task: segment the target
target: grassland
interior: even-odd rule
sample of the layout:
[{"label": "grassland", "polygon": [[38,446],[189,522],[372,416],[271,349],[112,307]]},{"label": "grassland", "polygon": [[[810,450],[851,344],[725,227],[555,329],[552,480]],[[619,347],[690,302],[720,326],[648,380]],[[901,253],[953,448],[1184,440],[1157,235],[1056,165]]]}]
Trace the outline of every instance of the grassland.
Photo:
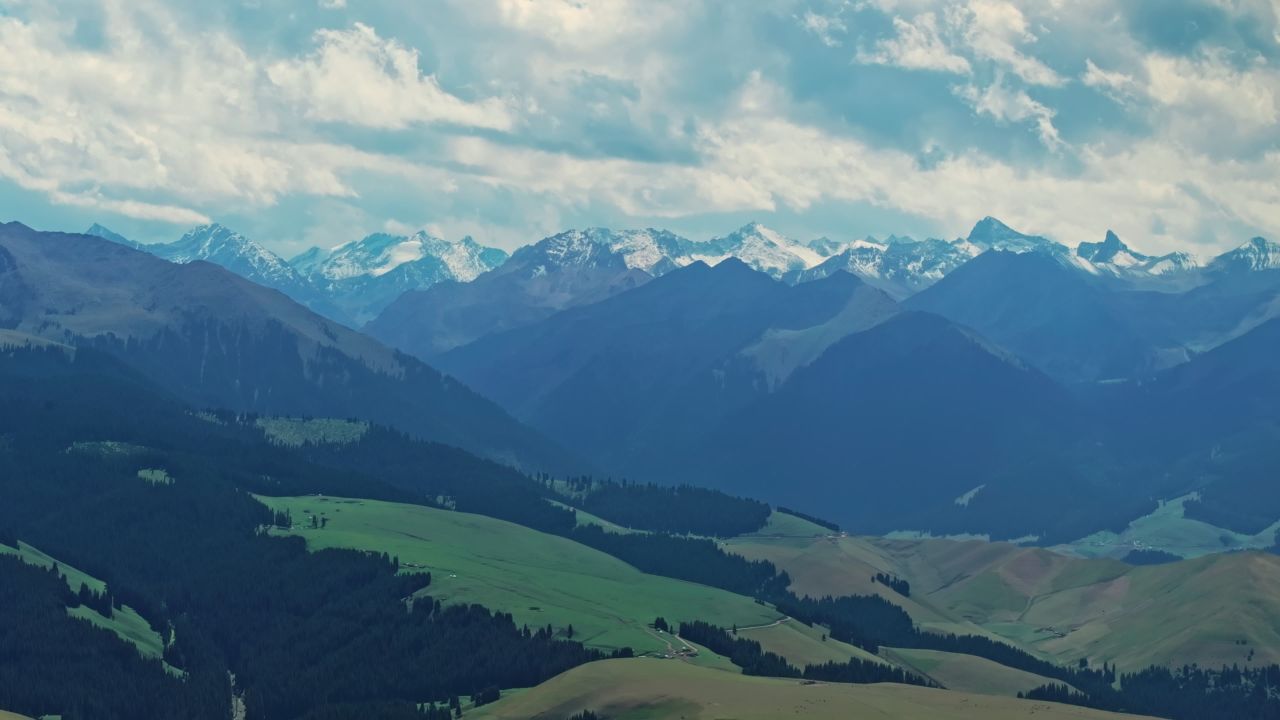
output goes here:
[{"label": "grassland", "polygon": [[629,534],[639,531],[627,528],[584,511],[556,501],[548,501],[555,505],[563,508],[575,510],[576,523],[578,527],[593,525],[600,527],[608,532],[622,534]]},{"label": "grassland", "polygon": [[677,661],[638,658],[631,660],[611,660],[582,665],[535,688],[512,694],[498,702],[469,712],[466,717],[493,720],[561,719],[584,710],[592,710],[612,720],[654,720],[672,718],[703,720],[730,718],[737,720],[773,720],[784,717],[803,717],[810,720],[844,720],[848,718],[873,718],[903,720],[1023,720],[1099,720],[1129,717],[1064,705],[895,685],[806,684],[800,681],[746,676],[701,668]]},{"label": "grassland", "polygon": [[[289,511],[297,524],[290,532],[305,538],[311,549],[338,547],[383,552],[399,558],[403,572],[430,571],[433,582],[426,592],[444,602],[476,603],[512,614],[518,623],[563,629],[572,624],[576,639],[600,648],[632,647],[638,652],[666,652],[667,641],[646,626],[660,615],[673,622],[700,619],[724,625],[754,626],[771,623],[779,617],[773,610],[746,598],[706,586],[645,574],[611,556],[561,538],[488,517],[419,506],[373,501],[310,496],[289,498],[259,498],[273,509]],[[329,520],[323,529],[307,528],[306,516],[320,513]]]},{"label": "grassland", "polygon": [[33,720],[26,716],[6,711],[0,710],[0,720]]},{"label": "grassland", "polygon": [[359,440],[368,432],[369,424],[362,422],[328,418],[312,419],[281,417],[258,418],[256,424],[271,442],[290,447],[299,447],[305,444],[349,444]]},{"label": "grassland", "polygon": [[932,679],[947,689],[967,693],[1016,697],[1019,692],[1024,692],[1043,685],[1058,682],[1049,678],[1002,665],[987,659],[969,655],[928,650],[912,649],[882,648],[882,654],[899,665],[917,672]]},{"label": "grassland", "polygon": [[[1085,559],[1047,550],[999,543],[934,539],[894,540],[849,537],[801,540],[752,537],[727,541],[726,546],[748,557],[768,559],[790,573],[795,591],[802,594],[878,594],[901,606],[924,628],[952,632],[977,632],[1004,639],[1044,657],[1066,663],[1085,657],[1097,665],[1107,661],[1131,671],[1152,664],[1269,664],[1280,660],[1280,556],[1253,552],[1208,555],[1167,565],[1135,567],[1107,558]],[[869,580],[876,571],[892,573],[911,582],[911,598],[905,598]]]},{"label": "grassland", "polygon": [[1184,503],[1196,497],[1195,493],[1164,502],[1150,514],[1134,520],[1121,532],[1102,531],[1054,549],[1083,557],[1103,557],[1122,558],[1133,550],[1150,549],[1160,550],[1185,558],[1193,558],[1231,550],[1264,549],[1274,544],[1280,521],[1253,535],[1233,531],[1185,517]]},{"label": "grassland", "polygon": [[[127,605],[113,610],[112,617],[108,618],[87,607],[67,608],[68,615],[86,620],[99,627],[113,632],[123,640],[132,644],[146,657],[159,657],[163,656],[164,642],[160,635],[134,610]],[[0,543],[0,554],[16,555],[26,563],[47,568],[56,563],[71,589],[77,592],[82,584],[95,592],[102,592],[106,586],[104,582],[48,555],[28,544],[20,541],[17,549]],[[171,672],[180,672],[170,667]]]},{"label": "grassland", "polygon": [[854,658],[884,663],[886,661],[860,648],[828,637],[823,641],[826,629],[819,626],[811,627],[795,621],[788,621],[757,628],[739,628],[738,637],[758,641],[764,650],[779,654],[798,667],[829,662],[844,662]]}]

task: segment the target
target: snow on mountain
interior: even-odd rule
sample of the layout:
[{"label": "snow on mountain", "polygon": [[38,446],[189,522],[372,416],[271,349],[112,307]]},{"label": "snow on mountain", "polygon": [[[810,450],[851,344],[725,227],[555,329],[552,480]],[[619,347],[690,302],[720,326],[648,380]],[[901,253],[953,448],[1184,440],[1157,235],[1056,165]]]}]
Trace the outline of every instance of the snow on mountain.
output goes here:
[{"label": "snow on mountain", "polygon": [[1244,244],[1215,258],[1209,265],[1210,270],[1216,272],[1250,271],[1254,272],[1280,269],[1280,244],[1261,237],[1255,237]]},{"label": "snow on mountain", "polygon": [[1083,242],[1077,247],[1076,256],[1089,264],[1088,269],[1096,273],[1105,273],[1119,277],[1139,277],[1143,276],[1164,277],[1195,270],[1199,267],[1198,261],[1188,253],[1177,252],[1159,256],[1144,255],[1130,248],[1112,231],[1108,230],[1103,241],[1097,243]]},{"label": "snow on mountain", "polygon": [[346,243],[327,251],[313,248],[293,258],[290,263],[353,323],[369,321],[403,292],[427,288],[444,281],[470,282],[480,275],[501,265],[508,255],[500,249],[483,246],[468,237],[453,243],[420,230],[411,237],[377,233]]},{"label": "snow on mountain", "polygon": [[580,265],[596,266],[603,262],[621,261],[627,268],[640,270],[655,276],[688,263],[685,248],[691,241],[664,230],[648,229],[616,231],[606,228],[594,227],[583,230],[569,230],[543,239],[531,247],[541,262],[548,263],[558,268]]},{"label": "snow on mountain", "polygon": [[938,239],[916,240],[910,237],[890,236],[883,241],[872,238],[853,241],[844,245],[845,249],[801,274],[799,280],[805,281],[826,277],[836,271],[843,270],[855,274],[874,286],[899,299],[906,297],[932,284],[981,251],[978,247],[960,240],[950,242]]},{"label": "snow on mountain", "polygon": [[758,223],[751,223],[730,234],[702,242],[695,242],[667,231],[651,229],[616,231],[605,228],[567,231],[547,238],[532,246],[557,268],[573,263],[598,263],[607,258],[620,258],[627,268],[640,270],[655,276],[699,261],[715,265],[731,257],[739,259],[752,268],[777,278],[790,277],[821,263],[830,255],[829,249],[848,245],[827,240],[822,244],[802,244]]},{"label": "snow on mountain", "polygon": [[506,260],[506,253],[498,249],[481,246],[468,236],[457,242],[446,241],[422,230],[409,237],[378,233],[339,246],[327,252],[314,248],[293,259],[292,264],[311,277],[337,282],[359,277],[381,277],[405,265],[426,260],[433,266],[441,269],[439,280],[469,281]]},{"label": "snow on mountain", "polygon": [[714,265],[727,258],[734,257],[741,260],[752,268],[777,278],[800,273],[822,263],[827,257],[812,247],[802,244],[758,223],[753,222],[746,225],[731,234],[702,243],[693,243],[688,246],[688,261],[701,261]]},{"label": "snow on mountain", "polygon": [[1018,253],[1027,252],[1045,252],[1059,256],[1069,256],[1068,247],[1042,236],[1025,234],[1015,230],[996,218],[988,216],[977,222],[966,238],[959,243],[973,256],[988,250],[995,250]]},{"label": "snow on mountain", "polygon": [[184,264],[200,260],[217,264],[259,284],[280,289],[291,286],[303,286],[306,281],[281,257],[252,240],[222,225],[215,223],[194,228],[173,243],[150,246],[146,249],[153,254],[176,263]]}]

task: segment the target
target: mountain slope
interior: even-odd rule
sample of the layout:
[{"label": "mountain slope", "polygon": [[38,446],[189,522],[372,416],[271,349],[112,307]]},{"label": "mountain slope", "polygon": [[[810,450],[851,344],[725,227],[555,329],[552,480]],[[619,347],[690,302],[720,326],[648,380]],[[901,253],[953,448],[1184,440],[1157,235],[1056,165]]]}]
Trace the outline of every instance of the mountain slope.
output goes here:
[{"label": "mountain slope", "polygon": [[480,245],[468,236],[457,242],[449,242],[422,231],[408,237],[380,234],[370,235],[327,252],[314,248],[291,260],[291,265],[357,324],[367,322],[405,291],[423,289],[444,281],[468,282],[502,264],[507,258],[505,251]]},{"label": "mountain slope", "polygon": [[[938,532],[988,531],[1004,537],[1050,534],[1069,536],[1088,525],[1112,523],[1136,509],[1106,488],[1093,485],[1105,474],[1105,451],[1098,452],[1088,473],[1073,457],[1076,442],[1087,435],[1088,418],[1069,395],[1044,376],[960,326],[934,315],[904,312],[866,331],[846,336],[775,390],[669,453],[661,472],[654,475],[699,481],[823,515],[864,534],[925,527]],[[972,492],[977,502],[956,502]],[[1096,502],[1100,496],[1115,502]]]},{"label": "mountain slope", "polygon": [[711,268],[699,262],[599,303],[568,310],[533,325],[484,338],[438,357],[439,365],[563,443],[593,457],[603,465],[630,472],[647,463],[684,432],[698,432],[717,417],[764,391],[821,354],[827,346],[850,332],[880,321],[895,310],[893,302],[846,273],[818,282],[792,287],[753,270],[735,258]]},{"label": "mountain slope", "polygon": [[392,425],[418,436],[464,447],[478,453],[534,469],[566,466],[565,456],[536,434],[452,379],[367,337],[318,316],[278,292],[256,285],[206,261],[178,265],[95,237],[37,232],[17,223],[0,224],[0,326],[64,343],[96,347],[120,357],[187,401],[197,405],[271,414],[358,417]]},{"label": "mountain slope", "polygon": [[1014,253],[997,251],[987,252],[953,272],[937,284],[906,301],[907,308],[932,312],[973,328],[1056,378],[1071,382],[1131,377],[1185,359],[1186,353],[1179,343],[1133,317],[1112,291],[1046,253]]},{"label": "mountain slope", "polygon": [[466,283],[445,282],[427,289],[404,293],[364,328],[367,332],[388,344],[423,358],[429,358],[487,335],[537,322],[563,309],[600,300],[646,283],[653,275],[633,265],[634,255],[603,241],[589,232],[569,231],[519,249],[505,264]]}]

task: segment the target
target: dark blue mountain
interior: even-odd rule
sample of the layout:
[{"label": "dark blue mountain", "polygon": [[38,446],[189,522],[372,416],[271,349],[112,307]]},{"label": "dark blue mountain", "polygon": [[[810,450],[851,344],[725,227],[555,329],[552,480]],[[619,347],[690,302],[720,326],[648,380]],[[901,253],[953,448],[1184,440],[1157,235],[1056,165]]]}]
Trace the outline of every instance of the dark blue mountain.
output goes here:
[{"label": "dark blue mountain", "polygon": [[1185,359],[1187,350],[1159,323],[1150,322],[1130,304],[1120,299],[1121,294],[1046,253],[986,252],[904,303],[907,308],[932,312],[972,328],[1053,377],[1066,382],[1092,381],[1136,377]]},{"label": "dark blue mountain", "polygon": [[789,286],[752,269],[740,260],[728,259],[713,268],[699,262],[604,301],[564,311],[538,323],[487,337],[438,357],[437,364],[552,437],[615,471],[632,471],[648,465],[675,440],[689,433],[698,433],[723,413],[762,393],[845,334],[881,320],[896,311],[892,300],[846,273],[798,286]]}]

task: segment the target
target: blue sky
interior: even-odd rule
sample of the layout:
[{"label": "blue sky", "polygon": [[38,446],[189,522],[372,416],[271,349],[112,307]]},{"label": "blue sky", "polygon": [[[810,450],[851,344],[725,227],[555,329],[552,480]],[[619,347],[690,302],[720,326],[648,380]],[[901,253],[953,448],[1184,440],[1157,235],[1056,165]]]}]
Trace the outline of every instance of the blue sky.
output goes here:
[{"label": "blue sky", "polygon": [[757,219],[797,238],[905,234],[957,237],[984,214],[1073,245],[1112,228],[1141,251],[1188,249],[1207,256],[1258,234],[1280,237],[1280,0],[349,0],[251,0],[199,4],[150,0],[0,1],[0,216],[45,228],[79,230],[96,221],[142,241],[172,240],[198,222],[222,221],[288,256],[311,245],[331,246],[371,232],[429,230],[450,240],[466,235],[509,249],[571,226],[662,227],[703,239]]}]

